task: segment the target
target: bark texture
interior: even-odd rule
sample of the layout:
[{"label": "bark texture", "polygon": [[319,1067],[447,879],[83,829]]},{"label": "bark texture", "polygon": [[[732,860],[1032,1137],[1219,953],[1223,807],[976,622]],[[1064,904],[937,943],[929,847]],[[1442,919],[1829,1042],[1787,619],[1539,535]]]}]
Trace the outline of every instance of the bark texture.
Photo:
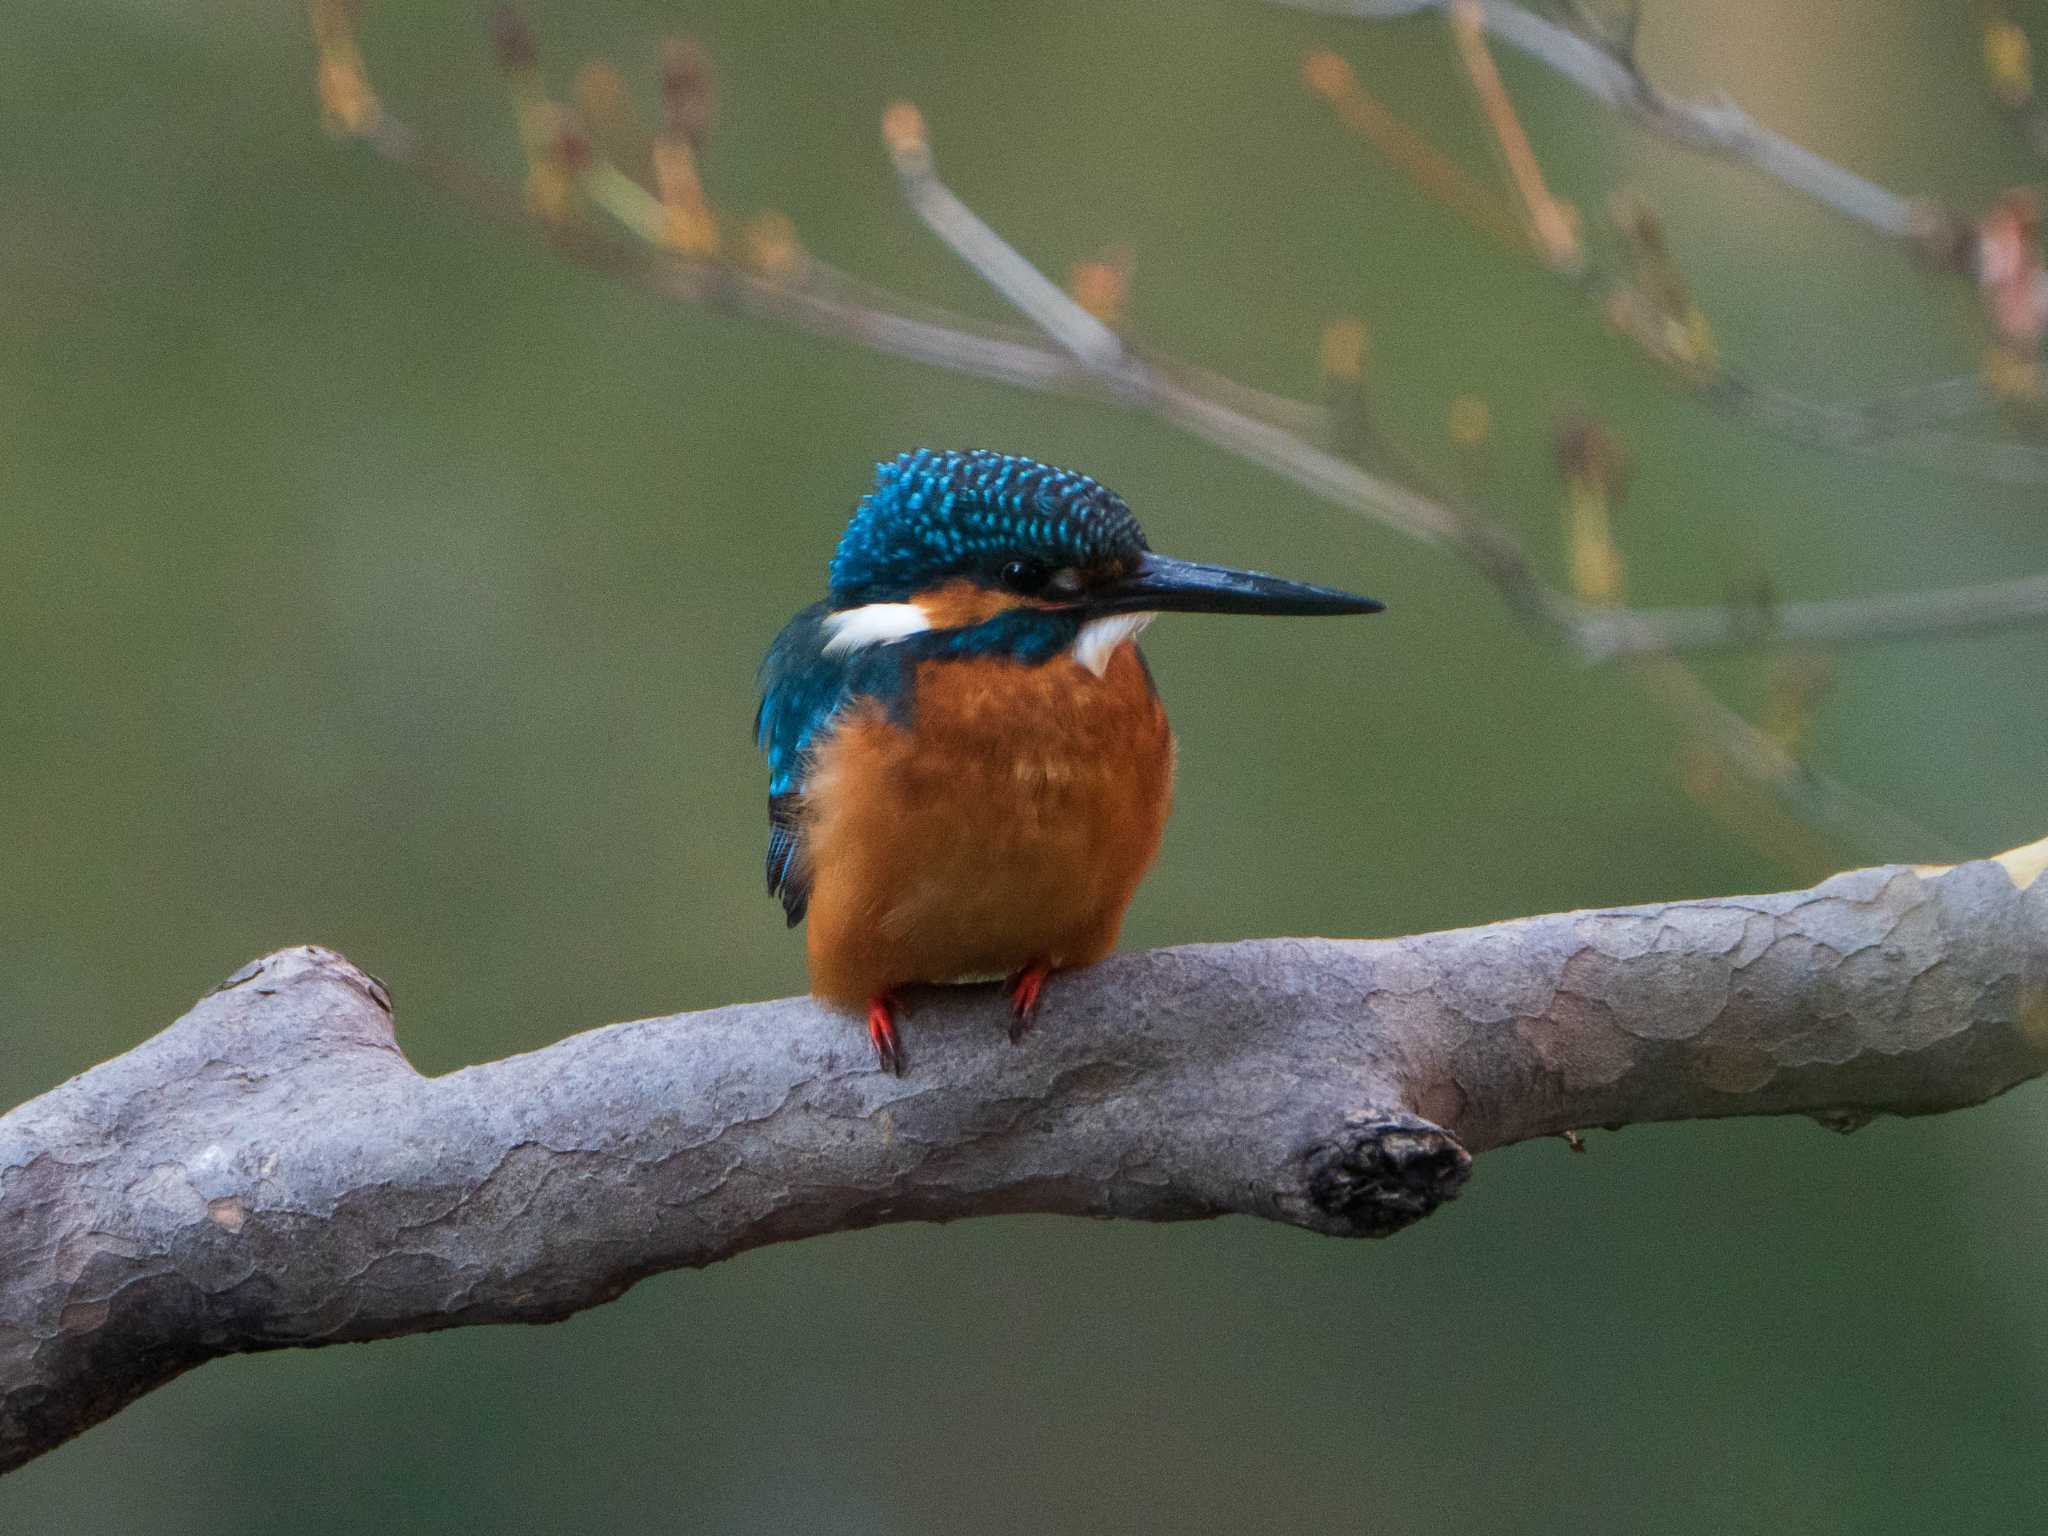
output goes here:
[{"label": "bark texture", "polygon": [[1392,1233],[1459,1192],[1474,1152],[1576,1128],[1678,1118],[1804,1112],[1834,1126],[1977,1104],[2048,1067],[2048,841],[1948,870],[1869,869],[1795,893],[1563,914],[1385,941],[1273,940],[1128,954],[1050,983],[1039,1029],[1013,1048],[991,987],[912,994],[905,1079],[878,1073],[858,1024],[797,999],[614,1025],[523,1055],[428,1080],[398,1050],[385,988],[334,952],[307,945],[253,961],[153,1039],[0,1118],[0,1472],[50,1449],[193,1365],[232,1352],[378,1338],[478,1322],[550,1322],[617,1296],[643,1276],[781,1241],[892,1221],[1031,1211],[1162,1220],[1244,1212],[1343,1237]]}]

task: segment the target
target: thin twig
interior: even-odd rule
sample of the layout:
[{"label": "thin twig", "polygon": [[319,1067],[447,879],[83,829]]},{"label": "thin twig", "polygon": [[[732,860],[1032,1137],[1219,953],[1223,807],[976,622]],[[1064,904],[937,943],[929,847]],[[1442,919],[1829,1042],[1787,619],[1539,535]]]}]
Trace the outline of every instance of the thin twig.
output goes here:
[{"label": "thin twig", "polygon": [[1836,779],[1814,771],[1713,694],[1692,670],[1666,651],[1637,655],[1629,665],[1645,694],[1743,776],[1778,799],[1798,819],[1833,842],[1850,847],[1916,848],[1923,859],[1956,859],[1961,851],[1949,840]]},{"label": "thin twig", "polygon": [[1519,254],[1533,254],[1527,233],[1502,198],[1449,157],[1381,101],[1366,91],[1348,63],[1332,52],[1316,52],[1303,61],[1303,79],[1310,89],[1323,96],[1347,126],[1436,201],[1460,214],[1473,228]]},{"label": "thin twig", "polygon": [[1975,372],[1908,388],[1843,407],[1864,420],[1886,423],[1890,429],[1901,430],[1980,415],[1994,408],[1997,402],[1987,390],[1982,373]]},{"label": "thin twig", "polygon": [[1116,333],[1073,300],[978,217],[935,176],[916,174],[920,159],[929,171],[929,151],[920,118],[913,107],[898,103],[885,119],[885,132],[907,197],[929,227],[944,230],[947,242],[1004,299],[1065,350],[1090,369],[1112,378],[1123,359],[1123,346]]},{"label": "thin twig", "polygon": [[[1848,644],[1985,630],[2047,619],[2048,576],[1937,591],[1777,605],[1654,609],[1585,609],[1535,576],[1527,558],[1509,549],[1499,535],[1473,534],[1473,517],[1440,493],[1433,498],[1373,475],[1312,445],[1333,435],[1329,412],[1322,406],[1256,391],[1203,369],[1126,350],[1124,366],[1144,369],[1144,400],[1022,331],[991,326],[858,279],[813,258],[801,284],[771,282],[737,269],[696,263],[575,229],[550,232],[561,254],[664,297],[723,307],[893,356],[1030,390],[1174,412],[1177,423],[1233,452],[1241,452],[1326,500],[1426,540],[1484,546],[1494,578],[1518,610],[1562,631],[1572,649],[1591,663],[1660,651],[1700,651],[1795,643]],[[515,189],[476,173],[424,142],[386,109],[364,141],[383,158],[420,174],[478,216],[520,230],[534,227]],[[1931,387],[1930,394],[1949,402],[1981,402],[1981,387],[1974,376]]]},{"label": "thin twig", "polygon": [[[1094,368],[1040,345],[962,320],[924,318],[881,306],[896,296],[811,263],[803,284],[768,281],[725,264],[684,259],[645,244],[607,240],[580,226],[550,227],[550,239],[564,254],[672,297],[720,306],[915,360],[1017,385],[1139,407],[1324,499],[1423,541],[1450,544],[1480,568],[1519,614],[1590,657],[1603,655],[1597,645],[1578,641],[1589,614],[1541,579],[1524,550],[1498,527],[1460,508],[1379,476],[1300,437],[1299,428],[1328,420],[1321,409],[1240,390],[1241,404],[1295,417],[1293,429],[1213,398],[1214,379],[1143,357],[1119,342],[1115,357]],[[1838,806],[1830,783],[1783,767],[1733,711],[1694,709],[1690,719],[1729,761],[1776,792],[1819,803],[1818,820],[1838,829],[1856,824],[1860,813],[1846,793]],[[502,222],[530,228],[534,222],[514,190],[479,176],[429,147],[386,110],[366,140],[385,158],[414,167],[474,210]],[[926,196],[913,204],[963,261],[998,248],[1014,262],[1029,265],[935,176],[928,153],[899,166],[907,181],[936,182],[944,196]],[[1867,818],[1871,830],[1847,841],[1866,850],[1897,852],[1895,818]],[[1056,289],[1035,293],[1041,308],[1060,325],[1085,312]],[[1656,614],[1642,614],[1630,634],[1640,655],[1660,628]],[[1909,843],[1922,857],[1945,853],[1940,840],[1921,835]],[[868,303],[838,296],[857,290]]]},{"label": "thin twig", "polygon": [[1583,659],[1595,662],[1646,654],[1762,646],[1828,646],[1987,632],[2048,621],[2048,574],[1946,589],[1744,607],[1740,605],[1689,608],[1584,610],[1574,619],[1572,643]]},{"label": "thin twig", "polygon": [[[1449,543],[1474,562],[1521,614],[1558,631],[1569,645],[1592,613],[1541,581],[1525,551],[1507,533],[1452,504],[1387,481],[1264,423],[1254,423],[1197,396],[1173,389],[1125,351],[1102,366],[1119,391],[1148,401],[1160,417],[1263,466],[1338,505],[1364,510],[1417,536]],[[1924,850],[1923,856],[1950,856],[1954,850],[1939,836],[1831,779],[1811,772],[1725,704],[1667,652],[1646,642],[1633,669],[1639,681],[1738,772],[1782,799],[1807,821],[1855,848]],[[914,136],[903,131],[901,118],[889,141],[911,206],[929,229],[1006,298],[1017,263],[1029,264],[941,181],[920,123]],[[984,272],[980,262],[991,249],[1003,253],[995,272]],[[1646,640],[1656,629],[1648,622],[1636,633]],[[1062,293],[1059,303],[1080,310]]]},{"label": "thin twig", "polygon": [[1449,13],[1452,34],[1459,56],[1509,175],[1532,238],[1551,269],[1574,274],[1584,266],[1584,253],[1578,235],[1575,216],[1560,203],[1546,185],[1538,159],[1485,43],[1483,11],[1476,0],[1453,0]]},{"label": "thin twig", "polygon": [[[1721,360],[1707,361],[1693,351],[1675,352],[1666,345],[1666,322],[1681,318],[1653,311],[1649,324],[1622,327],[1638,347],[1680,380],[1688,393],[1719,411],[1803,445],[1997,483],[2048,484],[2048,446],[2022,441],[1999,441],[1932,430],[1941,423],[1977,414],[1996,404],[1975,376],[1939,382],[1866,402],[1834,403],[1812,400],[1767,386]],[[1307,85],[1325,98],[1348,128],[1410,175],[1428,195],[1453,207],[1481,229],[1499,239],[1498,223],[1506,217],[1459,181],[1462,169],[1422,158],[1423,136],[1365,93],[1348,64],[1334,53],[1311,53],[1303,71]],[[1603,298],[1575,240],[1567,241],[1560,206],[1547,190],[1497,74],[1487,69],[1477,83],[1502,144],[1529,207],[1524,222],[1546,220],[1554,232],[1550,240],[1521,239],[1511,220],[1510,246],[1525,252],[1534,244],[1548,251],[1544,264],[1597,304]],[[1467,27],[1458,32],[1468,54],[1491,62]]]},{"label": "thin twig", "polygon": [[[986,325],[853,278],[807,256],[798,274],[761,275],[726,260],[681,254],[661,243],[652,205],[641,218],[629,204],[649,196],[637,183],[600,162],[584,181],[639,239],[624,242],[579,219],[537,221],[518,192],[433,149],[380,105],[355,133],[385,159],[408,166],[492,221],[529,228],[539,224],[562,254],[665,295],[791,325],[895,355],[1028,388],[1136,408],[1267,469],[1328,501],[1417,539],[1451,546],[1482,571],[1521,616],[1588,659],[1666,653],[1675,646],[1750,643],[1754,623],[1732,618],[1718,633],[1687,609],[1670,625],[1655,611],[1589,610],[1546,583],[1518,541],[1439,486],[1427,490],[1378,475],[1325,446],[1339,436],[1329,410],[1251,390],[1212,373],[1138,352],[1057,288],[937,177],[915,113],[893,117],[890,138],[907,194],[926,225],[1059,347],[1007,328]],[[1895,854],[1904,843],[1924,855],[1936,851],[1937,840],[1835,784],[1808,773],[1738,715],[1716,704],[1684,711],[1721,757],[1810,817],[1864,848]]]},{"label": "thin twig", "polygon": [[1001,296],[1063,346],[1080,337],[1076,352],[1116,395],[1128,397],[1191,433],[1278,473],[1322,497],[1428,542],[1460,542],[1467,534],[1462,518],[1431,498],[1371,474],[1270,422],[1253,419],[1174,380],[1167,372],[1129,351],[1109,332],[1114,349],[1089,344],[1087,326],[1107,330],[996,233],[937,174],[921,123],[913,128],[901,105],[891,110],[890,148],[908,203],[926,227]]},{"label": "thin twig", "polygon": [[[1658,91],[1631,63],[1590,39],[1505,0],[1479,0],[1488,32],[1539,61],[1604,104],[1625,111],[1645,126],[1693,150],[1743,162],[1839,213],[1897,240],[1911,238],[1912,201],[1833,163],[1759,124],[1725,95],[1716,103],[1687,102]],[[1454,0],[1266,0],[1270,5],[1361,20],[1387,20],[1448,7]]]}]

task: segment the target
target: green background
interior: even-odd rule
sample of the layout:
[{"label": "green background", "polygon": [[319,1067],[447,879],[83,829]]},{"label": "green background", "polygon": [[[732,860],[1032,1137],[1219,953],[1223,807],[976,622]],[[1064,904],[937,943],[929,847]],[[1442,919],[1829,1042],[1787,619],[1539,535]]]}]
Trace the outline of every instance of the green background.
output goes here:
[{"label": "green background", "polygon": [[[527,1049],[600,1022],[801,990],[801,945],[760,890],[763,775],[748,738],[754,662],[786,614],[819,593],[828,551],[877,459],[914,444],[1001,447],[1089,470],[1129,496],[1159,548],[1373,591],[1392,612],[1347,626],[1174,618],[1147,645],[1183,744],[1177,818],[1125,932],[1130,945],[1283,933],[1388,934],[1543,910],[1804,884],[1820,867],[1683,794],[1673,727],[1620,672],[1582,669],[1519,630],[1472,571],[1142,418],[972,381],[647,297],[474,217],[318,126],[303,15],[269,0],[31,0],[9,8],[0,93],[0,1103],[20,1100],[151,1033],[244,960],[293,940],[329,942],[392,983],[405,1048],[425,1071]],[[1461,1202],[1393,1244],[1353,1246],[1241,1220],[1168,1228],[1014,1219],[864,1232],[660,1278],[573,1322],[210,1364],[0,1485],[7,1532],[1419,1530],[2039,1529],[2048,1507],[2048,1149],[2033,1088],[1979,1111],[1836,1139],[1804,1121],[1648,1128],[1491,1155]],[[1383,418],[1435,456],[1449,399],[1481,390],[1496,421],[1491,504],[1563,579],[1551,422],[1583,402],[1626,440],[1637,474],[1617,526],[1638,601],[1706,603],[1759,574],[1811,596],[1996,578],[2048,565],[2043,488],[1978,484],[1788,444],[1686,398],[1545,273],[1480,239],[1350,140],[1296,78],[1305,48],[1338,46],[1373,90],[1484,177],[1493,164],[1438,21],[1351,25],[1237,3],[699,5],[532,4],[552,80],[602,52],[646,84],[658,38],[687,28],[712,48],[724,95],[707,175],[723,208],[786,210],[813,251],[861,275],[999,319],[1003,310],[902,208],[875,126],[886,101],[918,100],[951,183],[1052,274],[1121,242],[1137,254],[1131,322],[1144,341],[1266,388],[1312,396],[1322,322],[1363,316]],[[1518,57],[1501,60],[1556,189],[1595,217],[1621,184],[1658,206],[1730,358],[1784,390],[1843,400],[1968,372],[1984,344],[1973,293],[1773,184],[1646,137]],[[1717,1],[1648,12],[1647,62],[1677,89],[1725,85],[1763,121],[1891,186],[1970,207],[2042,171],[1988,100],[1966,7]],[[1813,736],[1813,762],[1967,851],[2038,838],[2046,635],[2020,633],[1847,652]],[[518,148],[472,4],[382,4],[363,26],[373,78],[407,117],[512,175]],[[1753,708],[1766,663],[1734,657],[1703,668],[1723,697]]]}]

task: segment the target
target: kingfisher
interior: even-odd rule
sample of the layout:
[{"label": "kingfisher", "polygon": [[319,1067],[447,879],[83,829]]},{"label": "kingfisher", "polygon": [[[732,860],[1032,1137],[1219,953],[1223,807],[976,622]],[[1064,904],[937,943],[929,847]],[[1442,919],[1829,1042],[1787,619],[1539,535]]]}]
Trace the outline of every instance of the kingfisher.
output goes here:
[{"label": "kingfisher", "polygon": [[1382,603],[1345,592],[1154,554],[1125,500],[1086,475],[993,451],[912,451],[878,465],[874,490],[860,501],[830,564],[827,597],[797,612],[775,639],[762,665],[755,735],[770,768],[767,884],[793,928],[808,917],[807,956],[812,995],[864,1018],[881,1069],[902,1075],[898,992],[911,984],[1007,977],[1013,1043],[1030,1027],[1048,974],[1097,962],[1114,950],[1125,912],[1160,847],[1173,791],[1175,744],[1137,636],[1161,611],[1331,616],[1380,612]]}]

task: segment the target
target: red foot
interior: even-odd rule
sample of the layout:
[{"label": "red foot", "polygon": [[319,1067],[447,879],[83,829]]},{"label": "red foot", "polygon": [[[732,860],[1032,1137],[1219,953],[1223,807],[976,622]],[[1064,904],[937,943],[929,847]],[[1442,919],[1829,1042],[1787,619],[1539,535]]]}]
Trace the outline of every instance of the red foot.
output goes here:
[{"label": "red foot", "polygon": [[895,1002],[891,994],[883,993],[870,998],[867,1017],[868,1030],[881,1069],[899,1077],[903,1075],[904,1059],[900,1041],[894,1025]]},{"label": "red foot", "polygon": [[1033,965],[1022,970],[1012,977],[1008,985],[1013,1017],[1009,1032],[1010,1040],[1014,1044],[1020,1041],[1033,1025],[1043,986],[1051,968],[1044,965]]}]

